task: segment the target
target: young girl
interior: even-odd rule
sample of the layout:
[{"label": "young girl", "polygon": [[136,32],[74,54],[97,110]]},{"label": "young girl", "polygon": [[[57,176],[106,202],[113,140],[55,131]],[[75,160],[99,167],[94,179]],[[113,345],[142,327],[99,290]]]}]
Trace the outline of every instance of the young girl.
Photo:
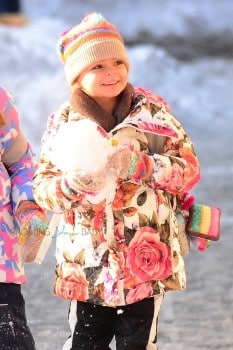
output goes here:
[{"label": "young girl", "polygon": [[[46,217],[43,211],[34,201],[32,190],[32,177],[36,168],[36,164],[35,159],[29,144],[25,138],[20,128],[18,113],[13,103],[11,95],[4,89],[0,87],[0,350],[34,350],[35,346],[34,341],[26,320],[25,311],[25,302],[21,292],[21,287],[26,281],[23,262],[31,262],[35,254],[35,249],[39,249],[37,243],[43,239],[44,230],[39,228],[46,227],[47,223]],[[19,224],[26,235],[20,245]],[[30,236],[29,240],[25,238]]]},{"label": "young girl", "polygon": [[157,324],[159,311],[165,291],[184,289],[186,284],[181,235],[178,229],[177,214],[184,213],[192,203],[187,192],[200,180],[199,165],[190,139],[178,121],[173,117],[166,101],[146,89],[133,87],[128,81],[130,64],[122,38],[116,28],[96,12],[86,16],[80,24],[63,33],[58,43],[59,53],[64,64],[67,81],[71,88],[71,99],[49,117],[47,129],[42,139],[40,164],[34,179],[34,196],[41,206],[56,213],[61,213],[60,222],[56,228],[57,246],[56,255],[57,261],[54,293],[59,297],[71,300],[69,315],[71,334],[63,349],[95,349],[106,350],[115,335],[116,349],[157,349]]}]

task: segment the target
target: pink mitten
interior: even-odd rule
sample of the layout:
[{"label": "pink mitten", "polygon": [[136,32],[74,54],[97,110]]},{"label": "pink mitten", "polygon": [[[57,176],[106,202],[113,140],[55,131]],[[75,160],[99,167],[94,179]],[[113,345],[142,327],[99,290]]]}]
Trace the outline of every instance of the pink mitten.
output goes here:
[{"label": "pink mitten", "polygon": [[107,168],[110,173],[112,173],[118,177],[124,179],[128,177],[129,175],[129,169],[131,165],[132,159],[132,152],[133,152],[130,148],[126,147],[118,147],[114,153],[110,156],[109,155],[108,161]]},{"label": "pink mitten", "polygon": [[105,183],[105,172],[104,170],[96,173],[87,173],[80,171],[71,171],[66,174],[62,180],[61,185],[62,191],[63,189],[64,194],[68,194],[72,195],[79,192],[92,193],[100,190],[104,187]]},{"label": "pink mitten", "polygon": [[153,165],[151,160],[149,156],[143,152],[141,152],[134,150],[129,147],[119,147],[109,158],[108,169],[119,177],[123,179],[130,178],[136,181],[148,179],[151,175],[153,171]]}]

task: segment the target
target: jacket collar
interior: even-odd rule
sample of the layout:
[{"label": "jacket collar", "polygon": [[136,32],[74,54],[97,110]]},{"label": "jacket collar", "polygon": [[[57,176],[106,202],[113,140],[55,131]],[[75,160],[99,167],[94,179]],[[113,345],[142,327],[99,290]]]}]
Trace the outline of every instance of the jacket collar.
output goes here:
[{"label": "jacket collar", "polygon": [[79,89],[77,89],[72,93],[70,103],[70,112],[76,112],[79,116],[90,119],[95,122],[108,132],[125,119],[128,115],[130,111],[133,98],[133,94],[134,90],[132,85],[128,83],[126,87],[123,91],[119,97],[119,101],[115,109],[112,114],[108,114],[96,101]]}]

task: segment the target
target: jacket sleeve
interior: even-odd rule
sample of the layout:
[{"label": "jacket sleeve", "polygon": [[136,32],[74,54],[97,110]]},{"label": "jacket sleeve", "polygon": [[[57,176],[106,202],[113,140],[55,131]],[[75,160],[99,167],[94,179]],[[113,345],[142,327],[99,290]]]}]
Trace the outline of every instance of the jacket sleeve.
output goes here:
[{"label": "jacket sleeve", "polygon": [[18,112],[14,104],[11,96],[8,92],[1,88],[0,90],[1,106],[1,112],[4,119],[4,124],[1,128],[1,133],[2,155],[1,159],[9,175],[11,182],[11,195],[14,209],[15,211],[22,200],[33,200],[32,185],[32,178],[36,168],[36,161],[30,145],[24,136],[20,128]]},{"label": "jacket sleeve", "polygon": [[38,204],[47,209],[58,213],[78,206],[82,207],[82,203],[84,196],[82,193],[76,195],[72,198],[71,198],[64,194],[61,187],[62,185],[63,176],[62,171],[57,168],[55,164],[51,160],[51,155],[53,151],[54,147],[56,147],[55,142],[56,135],[62,120],[64,119],[64,110],[66,109],[62,108],[56,112],[51,114],[48,119],[46,130],[42,136],[41,145],[41,149],[39,165],[34,177],[34,181],[33,192],[36,200]]},{"label": "jacket sleeve", "polygon": [[[153,163],[153,172],[151,178],[151,182],[153,185],[153,187],[159,188],[167,191],[173,194],[179,194],[190,191],[200,180],[200,169],[198,160],[196,156],[192,147],[187,147],[187,144],[182,144],[182,146],[172,143],[172,145],[176,145],[177,149],[168,149],[165,153],[159,154],[156,153],[150,156]],[[171,144],[170,140],[168,138],[167,142]],[[190,146],[190,142],[188,145]]]},{"label": "jacket sleeve", "polygon": [[[149,156],[152,163],[152,168],[153,168],[150,180],[152,187],[159,188],[173,194],[181,194],[190,190],[200,181],[200,165],[194,149],[193,143],[179,122],[165,109],[159,112],[164,114],[164,119],[168,121],[168,124],[173,132],[172,135],[167,135],[163,137],[164,141],[161,152],[151,152]],[[156,148],[157,136],[152,134],[150,138],[151,149]]]},{"label": "jacket sleeve", "polygon": [[140,160],[136,165],[136,173],[140,175],[142,181],[146,181],[148,185],[156,189],[164,190],[172,194],[181,194],[188,191],[196,185],[200,178],[200,169],[199,162],[194,149],[193,143],[178,120],[174,117],[168,104],[163,98],[145,89],[137,89],[137,102],[136,106],[131,114],[131,118],[127,118],[127,123],[145,134],[147,138],[148,149],[141,149],[140,156],[136,158]]}]

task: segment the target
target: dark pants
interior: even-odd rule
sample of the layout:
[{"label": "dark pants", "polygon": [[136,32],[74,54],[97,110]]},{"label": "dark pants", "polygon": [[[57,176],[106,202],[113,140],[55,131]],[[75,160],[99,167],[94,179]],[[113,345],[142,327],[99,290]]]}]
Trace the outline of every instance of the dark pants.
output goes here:
[{"label": "dark pants", "polygon": [[76,302],[75,311],[76,315],[74,317],[74,310],[69,313],[70,323],[74,322],[75,326],[71,338],[67,342],[63,349],[78,350],[110,350],[109,345],[115,335],[116,350],[145,350],[149,344],[151,349],[157,349],[156,343],[157,341],[157,328],[158,314],[163,297],[162,295],[157,297],[145,299],[136,303],[120,307],[114,308],[95,305],[88,303]]},{"label": "dark pants", "polygon": [[35,344],[31,333],[29,328],[27,324],[25,313],[25,302],[23,297],[21,293],[21,286],[16,284],[8,283],[0,283],[0,350],[35,350]]},{"label": "dark pants", "polygon": [[0,0],[0,13],[16,13],[20,12],[20,1],[18,0]]}]

